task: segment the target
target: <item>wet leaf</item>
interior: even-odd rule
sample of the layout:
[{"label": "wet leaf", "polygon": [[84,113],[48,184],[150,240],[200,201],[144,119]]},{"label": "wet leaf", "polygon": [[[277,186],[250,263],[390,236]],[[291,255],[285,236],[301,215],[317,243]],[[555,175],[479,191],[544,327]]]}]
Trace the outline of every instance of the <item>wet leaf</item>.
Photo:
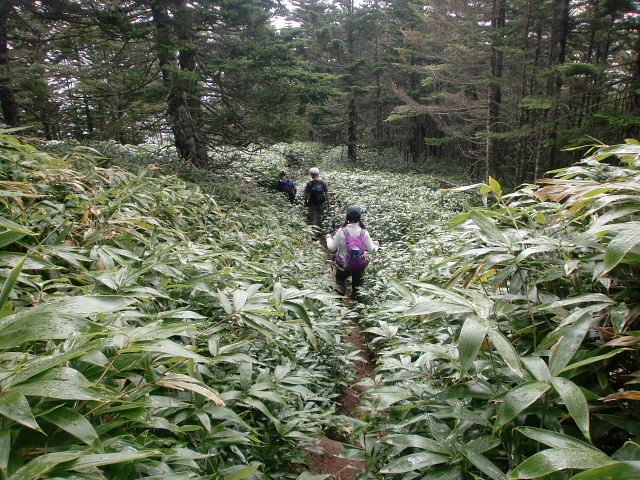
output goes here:
[{"label": "wet leaf", "polygon": [[461,366],[460,376],[463,377],[475,359],[485,339],[489,325],[488,320],[471,314],[465,321],[460,332],[458,343],[458,347]]},{"label": "wet leaf", "polygon": [[424,468],[439,464],[444,463],[449,461],[449,457],[441,454],[430,452],[419,452],[404,456],[391,462],[380,470],[381,473],[405,473],[416,470],[420,470]]},{"label": "wet leaf", "polygon": [[16,422],[38,431],[42,431],[37,423],[27,400],[22,393],[14,391],[6,391],[0,394],[0,414]]},{"label": "wet leaf", "polygon": [[585,438],[590,439],[589,418],[589,410],[586,398],[578,386],[570,380],[562,377],[553,377],[552,382],[553,386],[562,398],[569,412]]},{"label": "wet leaf", "polygon": [[554,351],[549,360],[549,369],[552,375],[557,375],[566,367],[580,347],[588,331],[593,318],[591,312],[585,312],[571,327],[562,339],[558,343]]},{"label": "wet leaf", "polygon": [[98,435],[95,431],[91,423],[82,415],[66,407],[61,407],[43,415],[42,418],[52,423],[91,446],[100,452],[103,451],[101,443]]},{"label": "wet leaf", "polygon": [[601,452],[570,448],[566,449],[557,449],[554,448],[545,450],[534,455],[516,467],[507,477],[509,480],[522,479],[531,479],[548,475],[560,470],[571,469],[577,469],[582,470],[595,468],[610,464],[612,461],[608,456]]},{"label": "wet leaf", "polygon": [[630,461],[626,462],[620,462],[586,471],[573,476],[570,480],[637,480],[640,476],[640,461]]},{"label": "wet leaf", "polygon": [[512,420],[524,410],[536,401],[551,388],[551,385],[537,381],[532,381],[518,385],[506,394],[499,408],[495,424],[494,429],[501,427]]},{"label": "wet leaf", "polygon": [[57,452],[40,455],[19,469],[9,477],[9,480],[32,480],[41,477],[54,469],[60,464],[76,459],[81,456],[81,452]]}]

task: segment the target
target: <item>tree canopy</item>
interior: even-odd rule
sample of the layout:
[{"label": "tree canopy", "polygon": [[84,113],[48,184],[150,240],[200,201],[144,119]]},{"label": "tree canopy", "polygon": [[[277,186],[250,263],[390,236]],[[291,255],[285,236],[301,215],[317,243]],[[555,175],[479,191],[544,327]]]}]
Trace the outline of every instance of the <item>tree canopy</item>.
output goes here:
[{"label": "tree canopy", "polygon": [[[487,1],[404,0],[355,2],[351,0],[335,2],[297,0],[285,6],[270,0],[131,0],[127,1],[15,0],[0,3],[0,99],[4,124],[29,128],[30,133],[49,139],[112,139],[121,143],[170,142],[184,159],[200,167],[215,167],[215,149],[224,145],[242,146],[306,140],[344,146],[351,160],[371,149],[399,151],[415,162],[430,160],[463,163],[470,178],[500,177],[507,184],[535,180],[549,170],[565,166],[577,159],[565,149],[597,141],[610,143],[637,136],[640,101],[640,54],[638,6],[630,0],[589,2],[569,0]],[[290,21],[277,29],[272,22],[277,14]]]}]

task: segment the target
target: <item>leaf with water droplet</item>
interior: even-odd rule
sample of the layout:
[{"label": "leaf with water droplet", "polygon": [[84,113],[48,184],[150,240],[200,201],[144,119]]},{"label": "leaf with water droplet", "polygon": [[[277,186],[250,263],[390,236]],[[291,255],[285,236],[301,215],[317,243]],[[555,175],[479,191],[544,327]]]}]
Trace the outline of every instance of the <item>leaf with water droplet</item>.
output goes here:
[{"label": "leaf with water droplet", "polygon": [[103,451],[100,440],[92,425],[85,417],[74,411],[66,407],[62,407],[41,416],[46,420],[52,423],[101,452]]},{"label": "leaf with water droplet", "polygon": [[37,423],[26,398],[21,393],[13,391],[6,391],[0,395],[0,414],[16,422],[38,431],[42,431]]},{"label": "leaf with water droplet", "polygon": [[380,471],[382,473],[404,473],[424,468],[449,461],[449,457],[441,454],[426,451],[408,455],[395,460],[390,463]]}]

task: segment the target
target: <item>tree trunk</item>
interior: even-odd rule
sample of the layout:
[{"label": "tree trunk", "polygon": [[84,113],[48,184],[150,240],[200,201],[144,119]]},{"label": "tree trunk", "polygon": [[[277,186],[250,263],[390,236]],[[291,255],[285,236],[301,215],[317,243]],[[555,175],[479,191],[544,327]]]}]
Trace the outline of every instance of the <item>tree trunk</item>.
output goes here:
[{"label": "tree trunk", "polygon": [[0,100],[5,124],[16,127],[20,125],[20,109],[11,80],[10,64],[8,44],[8,20],[14,9],[14,1],[10,0],[0,0]]},{"label": "tree trunk", "polygon": [[491,70],[491,77],[489,89],[488,108],[488,118],[487,131],[488,135],[486,157],[486,171],[487,181],[489,176],[500,177],[499,167],[501,164],[499,142],[495,135],[500,132],[500,108],[502,100],[501,82],[503,67],[503,55],[499,38],[499,32],[505,27],[505,0],[493,0],[492,9],[492,29],[494,37],[492,41],[490,66]]},{"label": "tree trunk", "polygon": [[348,109],[348,138],[347,142],[348,146],[348,161],[355,161],[357,157],[357,143],[356,120],[356,112],[355,99],[356,98],[352,97],[349,104]]},{"label": "tree trunk", "polygon": [[[565,62],[567,41],[569,32],[569,0],[559,0],[554,12],[554,16],[552,21],[551,44],[551,49],[549,53],[549,69],[552,70],[554,66],[563,64]],[[538,173],[543,174],[552,169],[557,168],[559,148],[557,144],[558,131],[559,125],[557,124],[560,106],[559,105],[549,110],[548,121],[551,126],[549,133],[550,145],[547,158],[543,165],[543,170]],[[562,78],[559,71],[553,71],[547,83],[547,95],[559,101],[562,87]]]},{"label": "tree trunk", "polygon": [[[347,153],[348,161],[355,161],[357,157],[357,112],[355,98],[355,94],[352,94],[347,109],[348,122],[347,143],[348,148]],[[349,55],[349,61],[352,63],[355,55],[355,44],[354,11],[354,0],[348,0],[344,3],[347,11],[346,32],[346,37]]]},{"label": "tree trunk", "polygon": [[[191,48],[181,48],[176,56],[173,44],[190,45],[193,40],[191,20],[183,2],[179,1],[171,17],[164,1],[154,0],[151,4],[156,33],[156,45],[158,49],[158,56],[162,72],[163,83],[168,93],[168,105],[167,110],[176,148],[180,157],[200,168],[207,168],[210,164],[202,127],[202,106],[199,94],[199,81],[197,77],[196,51]],[[175,36],[180,41],[175,42]]]}]

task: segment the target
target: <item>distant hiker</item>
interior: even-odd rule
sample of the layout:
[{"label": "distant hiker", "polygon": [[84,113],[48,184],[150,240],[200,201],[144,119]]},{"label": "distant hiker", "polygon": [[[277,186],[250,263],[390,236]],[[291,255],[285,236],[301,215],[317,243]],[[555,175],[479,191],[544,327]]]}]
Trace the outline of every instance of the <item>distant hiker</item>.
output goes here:
[{"label": "distant hiker", "polygon": [[281,171],[279,175],[280,179],[276,186],[276,191],[285,193],[291,203],[294,203],[295,198],[298,190],[295,184],[291,179],[287,178],[287,174],[285,171]]},{"label": "distant hiker", "polygon": [[322,219],[326,202],[326,208],[330,208],[330,198],[327,186],[324,181],[319,178],[319,168],[313,167],[308,171],[312,179],[307,183],[305,189],[305,204],[308,208],[308,214],[309,224],[313,226],[319,237],[322,233]]},{"label": "distant hiker", "polygon": [[372,253],[378,249],[380,242],[372,240],[370,234],[361,220],[361,209],[355,205],[347,208],[346,221],[337,231],[335,237],[330,234],[326,234],[327,248],[332,252],[336,252],[336,282],[338,286],[338,293],[343,296],[346,294],[346,281],[350,276],[353,290],[353,300],[358,301],[358,289],[361,285],[363,273],[368,263],[367,252]]}]

